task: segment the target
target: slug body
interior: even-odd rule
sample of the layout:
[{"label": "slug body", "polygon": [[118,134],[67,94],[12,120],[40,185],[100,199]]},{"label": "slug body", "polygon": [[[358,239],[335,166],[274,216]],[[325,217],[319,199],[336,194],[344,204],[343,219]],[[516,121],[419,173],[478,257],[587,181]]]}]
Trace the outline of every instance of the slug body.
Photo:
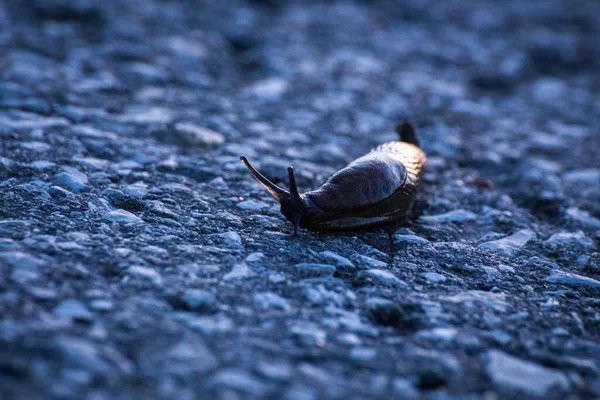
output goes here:
[{"label": "slug body", "polygon": [[343,169],[334,174],[318,189],[301,194],[298,193],[292,167],[288,168],[290,187],[289,192],[275,185],[261,174],[242,156],[242,160],[253,176],[281,205],[281,212],[294,226],[295,234],[298,226],[311,230],[322,231],[365,229],[397,220],[407,215],[413,203],[427,157],[418,146],[415,130],[412,125],[405,123],[396,129],[400,137],[400,141],[384,143],[365,155],[355,160]]}]

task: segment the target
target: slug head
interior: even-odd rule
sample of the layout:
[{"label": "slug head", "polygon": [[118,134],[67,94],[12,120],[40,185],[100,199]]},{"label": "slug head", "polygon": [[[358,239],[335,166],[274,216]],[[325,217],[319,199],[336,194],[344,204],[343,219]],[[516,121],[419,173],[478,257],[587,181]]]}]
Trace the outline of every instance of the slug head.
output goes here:
[{"label": "slug head", "polygon": [[241,156],[240,158],[255,179],[280,203],[282,214],[294,225],[294,235],[297,235],[297,229],[302,217],[306,211],[306,206],[298,191],[292,167],[288,167],[288,171],[290,184],[290,191],[280,188],[255,169],[245,156]]}]

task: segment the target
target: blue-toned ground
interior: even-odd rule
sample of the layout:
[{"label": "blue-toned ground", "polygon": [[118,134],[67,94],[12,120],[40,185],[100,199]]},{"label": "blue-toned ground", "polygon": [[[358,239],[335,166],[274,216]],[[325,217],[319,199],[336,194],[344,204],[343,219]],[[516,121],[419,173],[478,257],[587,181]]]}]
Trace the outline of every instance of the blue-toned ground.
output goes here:
[{"label": "blue-toned ground", "polygon": [[[600,4],[592,1],[348,1],[344,2],[250,1],[0,0],[0,399],[366,399],[411,399],[600,398],[600,52]],[[250,176],[238,157],[244,154],[278,185],[287,185],[287,166],[293,164],[301,191],[318,187],[329,175],[378,144],[395,138],[393,127],[407,117],[416,124],[429,164],[414,212],[405,224],[363,233],[319,234],[302,230],[296,238],[273,200]]]}]

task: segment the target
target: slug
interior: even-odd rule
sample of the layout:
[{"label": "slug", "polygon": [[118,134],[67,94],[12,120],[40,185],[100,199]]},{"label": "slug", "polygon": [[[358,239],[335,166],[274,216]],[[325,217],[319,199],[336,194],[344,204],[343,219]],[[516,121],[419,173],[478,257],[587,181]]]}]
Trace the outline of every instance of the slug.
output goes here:
[{"label": "slug", "polygon": [[333,175],[318,189],[300,195],[296,184],[293,167],[288,167],[290,191],[279,187],[270,181],[254,168],[244,155],[240,158],[252,175],[280,204],[282,214],[293,224],[295,236],[299,226],[314,231],[325,231],[366,229],[397,220],[407,215],[411,209],[426,161],[426,156],[420,148],[415,129],[411,124],[406,122],[396,128],[400,140],[381,144],[365,155],[357,159]]}]

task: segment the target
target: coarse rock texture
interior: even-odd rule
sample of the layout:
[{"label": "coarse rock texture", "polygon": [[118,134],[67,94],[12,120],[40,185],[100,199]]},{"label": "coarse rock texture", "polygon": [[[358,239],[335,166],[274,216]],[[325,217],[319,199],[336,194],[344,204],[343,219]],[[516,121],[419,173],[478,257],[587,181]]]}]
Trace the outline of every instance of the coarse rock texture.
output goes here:
[{"label": "coarse rock texture", "polygon": [[[428,1],[318,1],[0,0],[0,399],[319,399],[414,398],[459,399],[600,397],[600,162],[597,154],[600,137],[600,6],[599,2],[546,0],[481,2],[472,0]],[[301,230],[296,237],[274,201],[250,176],[238,157],[245,154],[271,181],[287,186],[287,166],[293,164],[301,191],[317,188],[331,174],[376,145],[397,138],[392,128],[407,117],[416,125],[429,162],[414,209],[405,223],[367,232],[319,234]]]}]

